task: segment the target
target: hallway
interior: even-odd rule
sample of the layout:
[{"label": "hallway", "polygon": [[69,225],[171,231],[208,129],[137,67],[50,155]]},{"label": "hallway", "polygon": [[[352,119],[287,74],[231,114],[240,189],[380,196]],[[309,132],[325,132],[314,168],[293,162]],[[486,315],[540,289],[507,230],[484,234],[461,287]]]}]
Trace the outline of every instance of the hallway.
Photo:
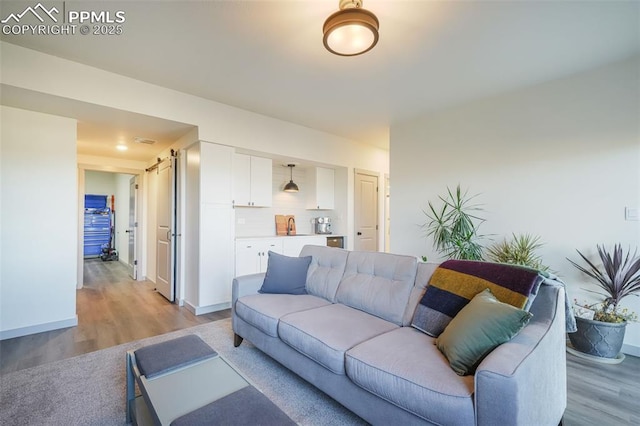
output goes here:
[{"label": "hallway", "polygon": [[186,309],[170,303],[154,290],[154,284],[148,281],[142,282],[133,281],[128,275],[126,267],[120,262],[104,262],[99,259],[87,259],[84,263],[84,287],[77,291],[77,305],[78,326],[0,341],[0,374],[6,373],[118,345],[127,342],[165,333],[229,317],[230,310],[196,316]]}]

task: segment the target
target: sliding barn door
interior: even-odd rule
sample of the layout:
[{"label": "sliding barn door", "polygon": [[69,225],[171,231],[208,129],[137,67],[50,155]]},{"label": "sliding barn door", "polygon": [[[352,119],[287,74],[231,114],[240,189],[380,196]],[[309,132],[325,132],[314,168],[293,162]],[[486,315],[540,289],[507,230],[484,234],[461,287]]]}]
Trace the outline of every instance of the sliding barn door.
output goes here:
[{"label": "sliding barn door", "polygon": [[175,221],[175,164],[174,157],[170,157],[158,165],[157,172],[157,214],[156,247],[157,258],[156,267],[156,287],[159,293],[173,303],[175,295],[174,272],[175,263],[174,260],[174,245],[173,240]]}]

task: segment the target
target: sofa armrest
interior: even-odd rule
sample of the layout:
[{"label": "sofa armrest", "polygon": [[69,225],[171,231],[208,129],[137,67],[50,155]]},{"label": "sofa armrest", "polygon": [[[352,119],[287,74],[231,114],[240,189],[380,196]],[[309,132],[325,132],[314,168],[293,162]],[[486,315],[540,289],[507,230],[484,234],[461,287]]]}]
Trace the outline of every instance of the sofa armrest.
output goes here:
[{"label": "sofa armrest", "polygon": [[560,423],[567,403],[564,303],[564,289],[547,286],[542,286],[536,300],[537,308],[532,321],[512,340],[498,347],[483,360],[476,371],[475,382],[476,416],[477,425],[494,425],[499,424],[522,425],[556,425]]},{"label": "sofa armrest", "polygon": [[235,277],[232,283],[232,299],[231,303],[232,315],[232,327],[235,332],[236,329],[234,324],[235,322],[235,309],[236,301],[241,297],[249,295],[258,294],[258,291],[261,287],[266,273],[256,273],[258,274],[253,274]]},{"label": "sofa armrest", "polygon": [[232,286],[232,309],[235,309],[235,303],[238,298],[248,295],[257,294],[263,283],[265,275],[265,273],[256,273],[258,274],[253,274],[236,277],[233,279]]}]

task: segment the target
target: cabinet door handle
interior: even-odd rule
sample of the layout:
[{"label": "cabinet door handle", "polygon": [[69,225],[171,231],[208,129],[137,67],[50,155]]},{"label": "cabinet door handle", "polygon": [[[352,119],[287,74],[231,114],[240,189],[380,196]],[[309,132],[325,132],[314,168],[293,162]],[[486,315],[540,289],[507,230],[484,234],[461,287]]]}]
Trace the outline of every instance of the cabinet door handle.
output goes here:
[{"label": "cabinet door handle", "polygon": [[357,235],[360,236],[362,235],[362,232],[357,232]]}]

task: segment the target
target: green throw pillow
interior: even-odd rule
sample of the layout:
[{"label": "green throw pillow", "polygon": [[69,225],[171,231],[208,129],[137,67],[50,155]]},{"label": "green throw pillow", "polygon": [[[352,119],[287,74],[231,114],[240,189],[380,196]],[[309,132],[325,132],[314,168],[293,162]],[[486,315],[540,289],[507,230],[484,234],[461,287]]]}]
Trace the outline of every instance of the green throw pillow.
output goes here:
[{"label": "green throw pillow", "polygon": [[527,324],[533,315],[529,313],[497,300],[488,288],[474,297],[452,320],[435,342],[439,350],[445,355],[454,371],[459,375],[473,374],[477,366],[488,353],[501,344],[510,340]]}]

